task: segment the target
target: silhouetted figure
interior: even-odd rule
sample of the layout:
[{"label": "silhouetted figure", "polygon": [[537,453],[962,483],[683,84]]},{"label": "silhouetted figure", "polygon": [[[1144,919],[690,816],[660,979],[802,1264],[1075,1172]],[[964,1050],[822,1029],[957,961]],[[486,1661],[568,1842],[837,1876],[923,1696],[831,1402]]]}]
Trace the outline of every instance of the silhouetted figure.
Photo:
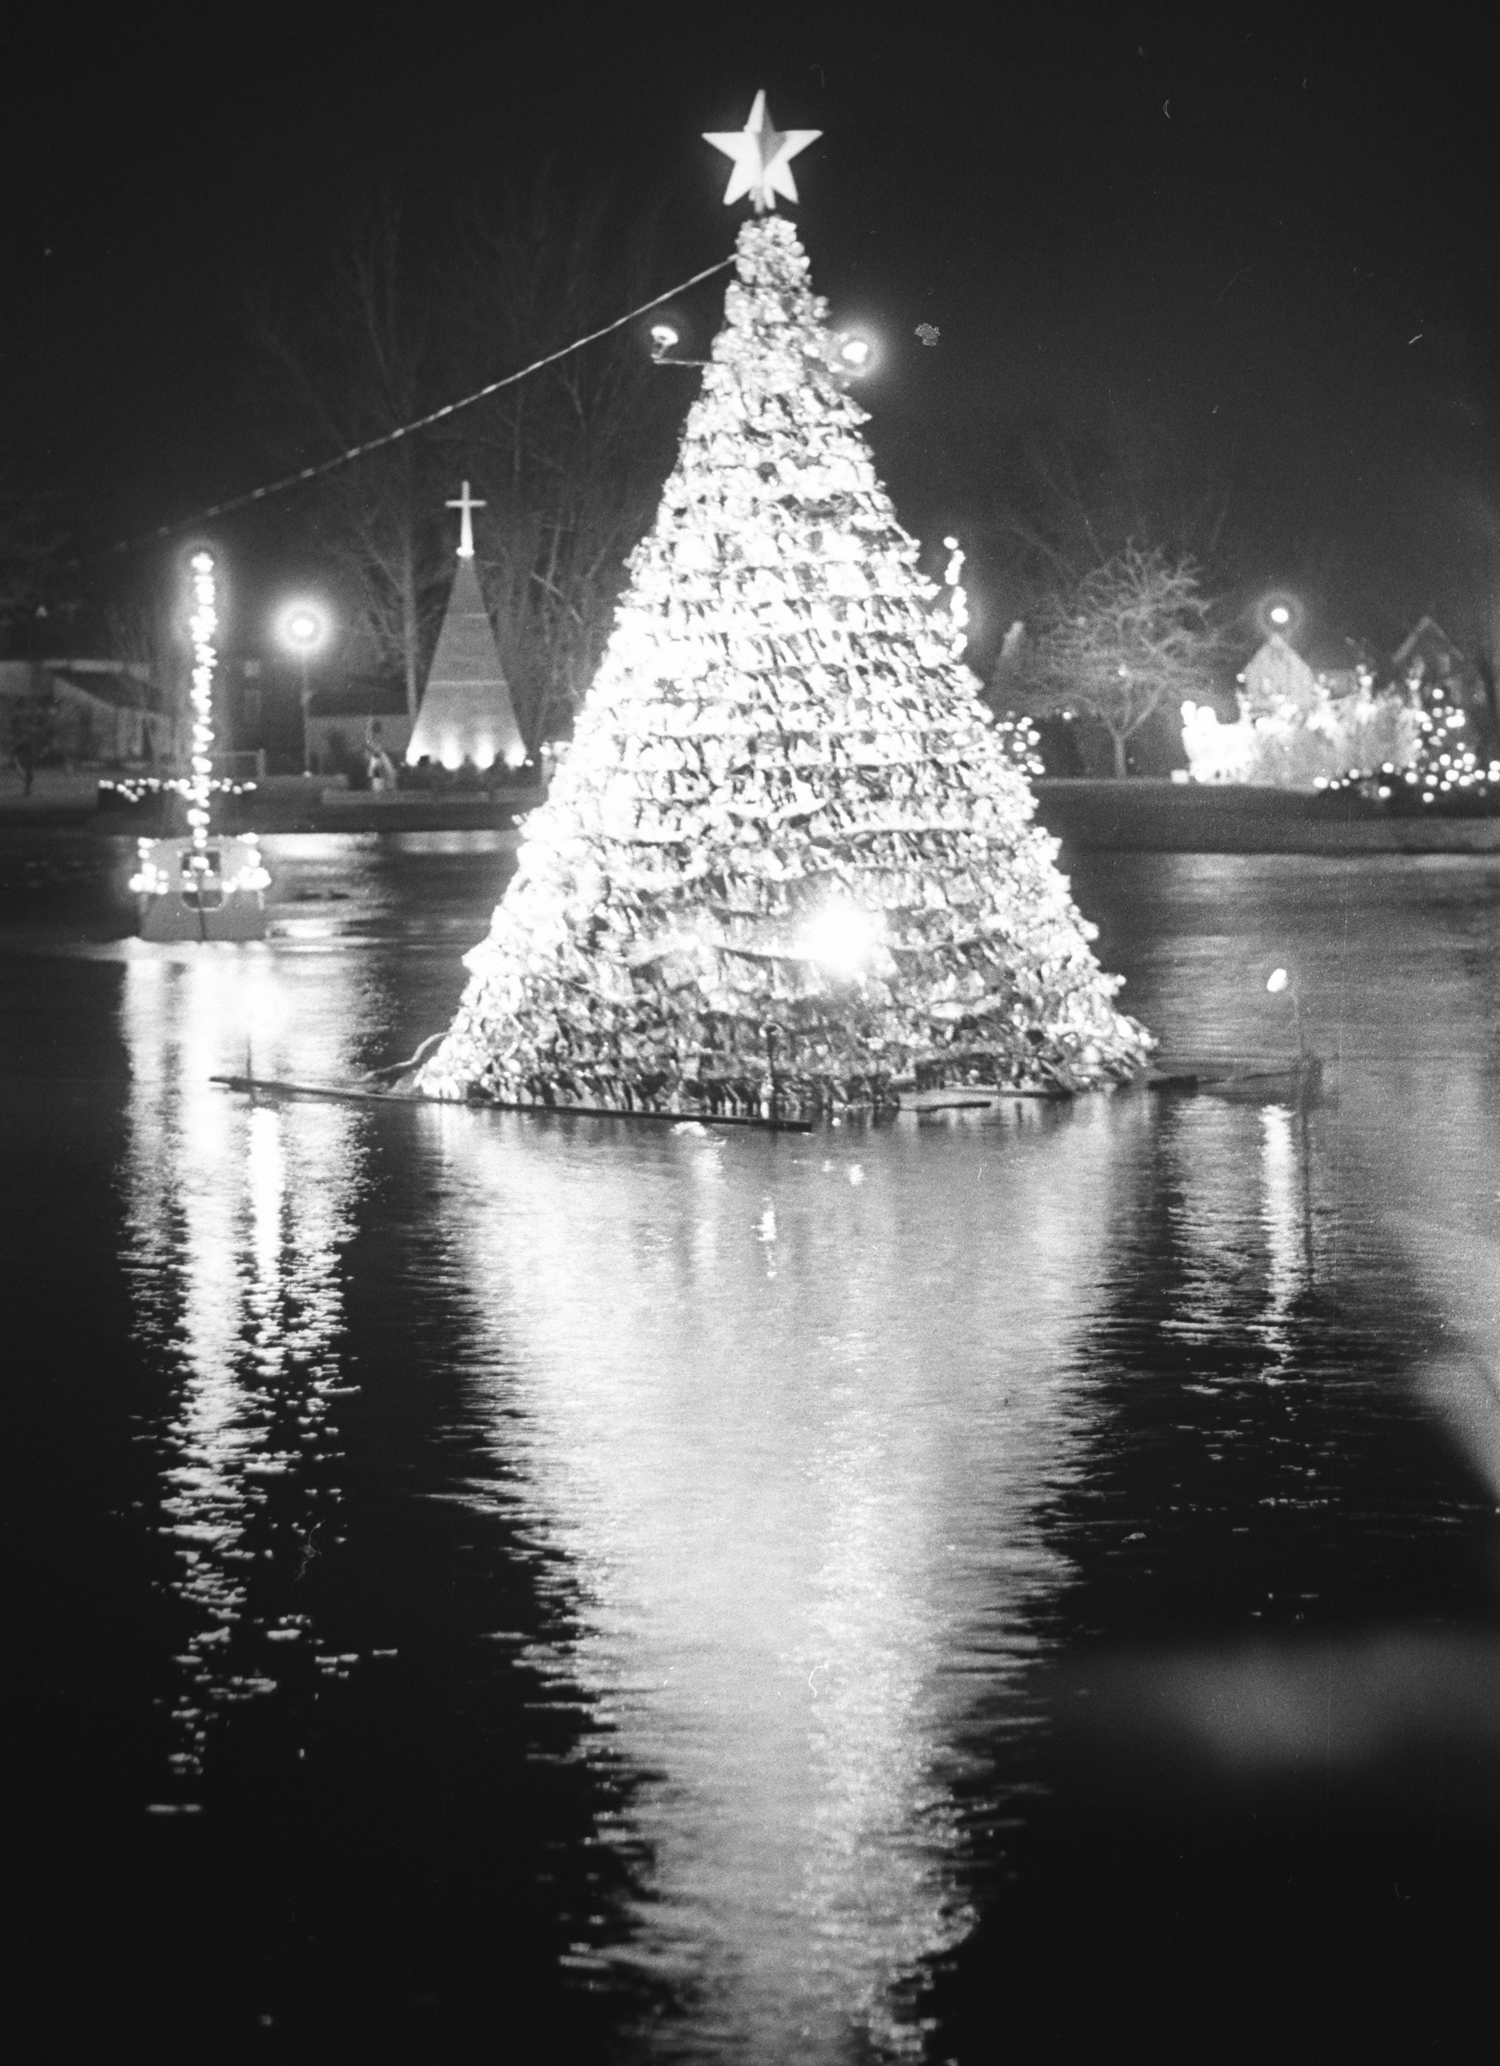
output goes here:
[{"label": "silhouetted figure", "polygon": [[380,720],[372,719],[368,727],[365,745],[365,763],[371,792],[379,794],[395,791],[397,785],[395,768],[381,738],[382,728]]}]

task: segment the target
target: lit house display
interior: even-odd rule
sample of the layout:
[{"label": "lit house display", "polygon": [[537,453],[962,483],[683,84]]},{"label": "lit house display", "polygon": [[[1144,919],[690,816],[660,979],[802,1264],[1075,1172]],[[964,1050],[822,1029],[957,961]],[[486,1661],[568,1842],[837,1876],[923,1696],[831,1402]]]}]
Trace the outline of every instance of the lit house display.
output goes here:
[{"label": "lit house display", "polygon": [[1416,758],[1420,722],[1413,698],[1400,690],[1377,690],[1367,669],[1334,676],[1316,673],[1278,630],[1273,630],[1240,675],[1238,721],[1222,724],[1211,706],[1190,701],[1182,704],[1182,740],[1193,782],[1233,783],[1306,790],[1319,789],[1351,767],[1385,765],[1400,770]]}]

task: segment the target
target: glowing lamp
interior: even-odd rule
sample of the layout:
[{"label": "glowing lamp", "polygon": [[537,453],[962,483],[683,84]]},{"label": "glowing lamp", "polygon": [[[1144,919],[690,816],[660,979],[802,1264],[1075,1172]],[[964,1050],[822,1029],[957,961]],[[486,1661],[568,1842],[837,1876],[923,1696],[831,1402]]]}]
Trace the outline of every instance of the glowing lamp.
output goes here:
[{"label": "glowing lamp", "polygon": [[1294,643],[1302,632],[1306,618],[1305,605],[1295,593],[1285,588],[1274,588],[1262,594],[1255,605],[1253,614],[1257,627],[1265,637],[1275,636]]},{"label": "glowing lamp", "polygon": [[702,359],[685,358],[674,355],[680,342],[680,334],[671,323],[662,322],[653,326],[650,332],[652,362],[657,365],[696,368],[703,368],[708,362]]},{"label": "glowing lamp", "polygon": [[316,605],[308,602],[298,602],[285,607],[278,621],[278,630],[283,643],[300,657],[309,657],[324,644],[328,631],[328,620],[325,613]]},{"label": "glowing lamp", "polygon": [[331,627],[329,616],[316,602],[308,599],[298,599],[286,605],[277,618],[277,631],[282,643],[296,655],[300,670],[300,696],[303,724],[304,774],[311,772],[309,725],[310,696],[308,666],[310,659],[324,646]]},{"label": "glowing lamp", "polygon": [[884,935],[880,917],[840,898],[824,903],[803,927],[798,939],[798,950],[832,977],[851,981],[861,974]]},{"label": "glowing lamp", "polygon": [[866,336],[853,332],[844,332],[832,338],[829,354],[829,363],[834,371],[849,377],[858,377],[871,370],[874,360],[873,342]]}]

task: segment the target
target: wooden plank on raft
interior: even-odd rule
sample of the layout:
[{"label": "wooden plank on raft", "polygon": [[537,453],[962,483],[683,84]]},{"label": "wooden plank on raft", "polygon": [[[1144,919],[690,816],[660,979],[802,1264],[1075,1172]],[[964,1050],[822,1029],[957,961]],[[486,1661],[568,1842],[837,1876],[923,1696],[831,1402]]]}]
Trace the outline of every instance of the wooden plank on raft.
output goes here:
[{"label": "wooden plank on raft", "polygon": [[264,1093],[286,1097],[369,1103],[386,1106],[423,1103],[468,1110],[510,1111],[551,1116],[593,1117],[674,1125],[739,1126],[774,1131],[813,1132],[816,1121],[688,1112],[673,1113],[586,1107],[574,1105],[512,1104],[488,1099],[450,1100],[419,1092],[378,1090],[354,1086],[310,1083],[279,1079],[261,1079],[243,1075],[214,1075],[209,1080],[239,1092]]}]

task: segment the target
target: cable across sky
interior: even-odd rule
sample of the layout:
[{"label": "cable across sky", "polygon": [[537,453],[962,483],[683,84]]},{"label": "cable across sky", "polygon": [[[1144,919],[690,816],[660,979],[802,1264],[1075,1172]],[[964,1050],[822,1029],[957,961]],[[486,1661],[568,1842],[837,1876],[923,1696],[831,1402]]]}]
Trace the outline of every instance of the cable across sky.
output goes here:
[{"label": "cable across sky", "polygon": [[734,257],[730,255],[592,332],[463,397],[297,471],[106,548],[107,553],[127,552],[251,505],[319,477],[446,418],[526,378],[624,326],[734,264]]}]

